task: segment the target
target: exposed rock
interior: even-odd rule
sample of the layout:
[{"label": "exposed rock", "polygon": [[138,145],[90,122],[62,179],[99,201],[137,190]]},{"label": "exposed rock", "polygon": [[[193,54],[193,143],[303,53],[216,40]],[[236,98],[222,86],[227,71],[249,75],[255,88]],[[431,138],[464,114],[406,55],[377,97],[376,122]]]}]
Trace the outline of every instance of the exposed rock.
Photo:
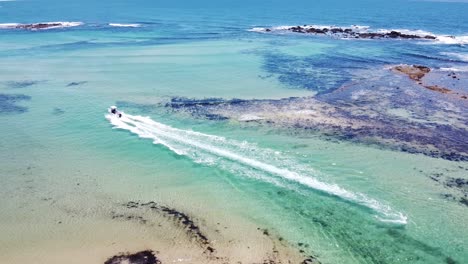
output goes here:
[{"label": "exposed rock", "polygon": [[11,24],[6,24],[0,28],[1,29],[14,29],[33,30],[42,30],[47,29],[58,28],[73,27],[82,25],[84,23],[78,22],[44,22],[40,23],[20,24],[13,23]]},{"label": "exposed rock", "polygon": [[430,90],[431,90],[442,93],[447,94],[445,93],[450,93],[453,91],[447,88],[441,87],[437,85],[425,85],[427,86],[423,86],[426,88]]},{"label": "exposed rock", "polygon": [[[445,94],[451,94],[453,91],[450,89],[436,85],[427,85],[423,84],[422,80],[425,75],[431,71],[432,70],[428,67],[419,65],[400,65],[392,68],[394,71],[408,75],[409,78],[415,81],[420,85],[425,88],[430,90]],[[466,95],[463,95],[459,98],[465,99]]]},{"label": "exposed rock", "polygon": [[294,26],[284,29],[267,28],[263,30],[264,32],[285,31],[283,30],[290,31],[295,33],[327,35],[336,36],[343,38],[375,39],[422,39],[433,40],[438,38],[432,35],[425,35],[407,34],[397,31],[393,30],[389,32],[377,32],[361,31],[356,28],[327,27],[320,28],[313,26],[303,25],[305,26]]},{"label": "exposed rock", "polygon": [[21,24],[16,26],[17,29],[44,29],[52,27],[59,27],[63,25],[60,23],[38,23],[36,24]]},{"label": "exposed rock", "polygon": [[394,67],[393,66],[393,70],[408,75],[408,77],[415,81],[421,81],[421,79],[432,70],[428,67],[419,65],[399,65]]},{"label": "exposed rock", "polygon": [[149,250],[145,250],[145,251],[138,252],[133,254],[128,253],[126,254],[120,254],[112,257],[105,261],[104,264],[161,264],[161,261],[154,255],[153,251]]}]

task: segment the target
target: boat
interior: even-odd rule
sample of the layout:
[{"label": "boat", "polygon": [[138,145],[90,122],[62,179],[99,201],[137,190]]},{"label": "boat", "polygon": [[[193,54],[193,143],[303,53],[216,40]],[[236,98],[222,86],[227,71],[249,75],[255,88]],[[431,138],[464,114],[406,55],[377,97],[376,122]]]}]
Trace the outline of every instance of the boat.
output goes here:
[{"label": "boat", "polygon": [[122,112],[118,110],[116,106],[111,106],[108,110],[109,113],[120,118],[121,118],[123,113]]}]

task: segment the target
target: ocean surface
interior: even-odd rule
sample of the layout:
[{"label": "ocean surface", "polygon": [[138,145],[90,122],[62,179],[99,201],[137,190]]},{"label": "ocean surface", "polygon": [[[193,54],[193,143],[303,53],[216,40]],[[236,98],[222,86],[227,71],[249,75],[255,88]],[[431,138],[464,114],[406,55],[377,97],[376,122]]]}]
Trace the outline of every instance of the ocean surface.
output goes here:
[{"label": "ocean surface", "polygon": [[[460,92],[468,92],[468,44],[468,1],[344,1],[206,1],[89,1],[19,0],[0,2],[0,257],[0,263],[102,263],[116,253],[150,249],[159,253],[164,263],[218,263],[216,259],[197,256],[196,246],[185,246],[184,233],[175,227],[155,231],[140,221],[148,215],[128,215],[122,205],[131,201],[154,202],[175,208],[193,217],[206,232],[212,246],[230,263],[259,263],[261,249],[270,243],[324,263],[468,263],[468,159],[450,159],[388,147],[387,141],[370,144],[347,139],[346,135],[324,135],[321,131],[299,132],[290,127],[272,126],[238,120],[196,115],[188,111],[173,111],[168,103],[178,98],[187,101],[208,98],[258,100],[304,97],[330,98],[342,87],[358,81],[382,87],[394,85],[391,81],[380,81],[378,74],[394,64],[425,65],[446,76],[453,71],[461,80]],[[397,31],[438,36],[436,40],[376,39],[354,39],[283,32],[265,33],[255,29],[305,25],[363,28],[374,31]],[[462,131],[441,140],[452,141],[467,153],[468,101],[441,97],[435,91],[426,98],[458,108],[455,118],[444,110],[416,120],[422,124],[439,122]],[[61,26],[47,29],[17,29],[16,25],[61,21]],[[389,115],[409,118],[402,105],[409,102],[394,100]],[[122,119],[107,116],[107,107],[116,105],[125,113]],[[378,101],[388,101],[384,93]]]}]

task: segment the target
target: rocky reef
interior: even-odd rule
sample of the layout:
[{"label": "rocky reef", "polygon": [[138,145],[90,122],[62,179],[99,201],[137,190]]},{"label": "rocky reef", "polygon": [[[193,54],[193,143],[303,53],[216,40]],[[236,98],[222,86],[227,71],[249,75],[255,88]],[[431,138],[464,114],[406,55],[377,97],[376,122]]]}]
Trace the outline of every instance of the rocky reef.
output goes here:
[{"label": "rocky reef", "polygon": [[[163,105],[170,111],[190,113],[194,117],[220,121],[227,120],[258,126],[264,126],[287,131],[287,133],[314,134],[338,139],[379,146],[410,153],[421,153],[429,156],[458,161],[468,161],[468,122],[466,98],[467,94],[463,87],[452,86],[450,90],[424,80],[428,74],[448,75],[444,73],[436,72],[425,66],[400,65],[381,70],[379,80],[370,82],[364,81],[346,84],[332,92],[318,95],[314,97],[294,98],[286,98],[278,100],[241,100],[237,99],[225,100],[219,98],[207,99],[173,98]],[[456,78],[449,78],[457,82],[466,77],[458,74]],[[430,89],[436,86],[440,89]]]},{"label": "rocky reef", "polygon": [[301,26],[282,27],[270,28],[257,28],[250,31],[267,32],[273,32],[284,31],[305,34],[323,35],[334,36],[342,38],[369,39],[420,39],[433,40],[437,39],[437,36],[428,34],[423,35],[414,33],[405,33],[397,30],[381,31],[371,32],[373,31],[364,30],[359,27],[351,27],[347,28],[337,27],[324,27],[308,25]]},{"label": "rocky reef", "polygon": [[[454,94],[458,95],[462,99],[468,99],[468,92],[455,92],[448,88],[437,85],[432,85],[424,84],[422,79],[432,70],[428,67],[419,65],[399,65],[392,68],[395,72],[398,72],[406,75],[413,80],[423,87],[430,90],[446,94]],[[451,72],[447,75],[453,79],[460,80],[457,76],[455,72]]]},{"label": "rocky reef", "polygon": [[63,28],[79,26],[83,24],[82,22],[41,22],[39,23],[30,23],[26,24],[16,23],[10,23],[0,24],[0,29],[13,29],[32,30],[42,30],[58,28]]}]

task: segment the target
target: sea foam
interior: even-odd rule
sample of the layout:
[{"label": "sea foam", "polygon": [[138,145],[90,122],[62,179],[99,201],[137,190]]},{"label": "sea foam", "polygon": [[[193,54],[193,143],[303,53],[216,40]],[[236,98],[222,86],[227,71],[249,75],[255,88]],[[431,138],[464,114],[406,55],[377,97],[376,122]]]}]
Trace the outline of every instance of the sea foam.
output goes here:
[{"label": "sea foam", "polygon": [[138,135],[139,137],[153,140],[153,144],[160,144],[165,146],[176,154],[186,156],[199,163],[227,170],[237,175],[242,175],[280,185],[284,182],[300,184],[307,187],[348,201],[372,210],[376,213],[376,218],[383,222],[389,222],[397,224],[407,224],[407,217],[384,204],[361,193],[349,191],[337,185],[320,180],[321,172],[309,167],[304,167],[277,151],[258,147],[254,144],[243,141],[230,140],[222,137],[186,130],[177,129],[152,120],[148,117],[136,116],[125,114],[120,118],[109,114],[105,117],[113,124],[114,128],[126,130]]},{"label": "sea foam", "polygon": [[133,23],[124,24],[120,23],[110,23],[107,25],[114,27],[133,27],[131,28],[141,27],[141,24]]},{"label": "sea foam", "polygon": [[466,62],[468,62],[468,53],[463,53],[447,52],[443,52],[440,54],[459,60]]}]

